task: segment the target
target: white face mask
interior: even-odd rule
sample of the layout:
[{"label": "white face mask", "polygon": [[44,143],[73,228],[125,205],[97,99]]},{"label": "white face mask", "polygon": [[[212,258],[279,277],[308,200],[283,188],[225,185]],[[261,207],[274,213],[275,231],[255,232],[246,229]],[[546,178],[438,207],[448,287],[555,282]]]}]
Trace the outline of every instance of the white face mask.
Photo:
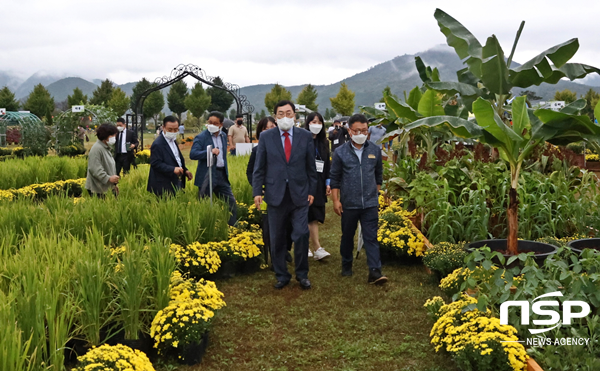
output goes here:
[{"label": "white face mask", "polygon": [[363,134],[358,134],[360,135],[352,135],[351,138],[355,143],[360,145],[364,144],[367,139],[367,135]]},{"label": "white face mask", "polygon": [[277,119],[277,123],[279,127],[281,130],[286,131],[290,130],[294,125],[294,120],[293,118],[283,117],[285,118]]},{"label": "white face mask", "polygon": [[109,145],[114,145],[116,142],[116,137],[112,136],[114,137],[109,137],[108,142]]},{"label": "white face mask", "polygon": [[165,138],[168,140],[172,141],[176,140],[178,133],[164,132]]},{"label": "white face mask", "polygon": [[322,129],[323,125],[317,124],[309,124],[309,128],[312,133],[316,135],[320,133]]},{"label": "white face mask", "polygon": [[208,131],[212,134],[213,134],[219,131],[221,129],[218,126],[210,124],[207,124],[206,127]]},{"label": "white face mask", "polygon": [[125,128],[122,126],[117,126],[117,128],[119,132],[123,132]]}]

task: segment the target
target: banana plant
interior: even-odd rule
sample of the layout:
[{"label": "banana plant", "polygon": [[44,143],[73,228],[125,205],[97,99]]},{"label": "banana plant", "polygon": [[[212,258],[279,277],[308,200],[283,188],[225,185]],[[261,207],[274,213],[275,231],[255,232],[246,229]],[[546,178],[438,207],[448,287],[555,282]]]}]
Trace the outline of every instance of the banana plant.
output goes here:
[{"label": "banana plant", "polygon": [[[495,35],[490,36],[483,46],[472,33],[459,22],[440,9],[436,9],[434,15],[441,31],[446,37],[448,45],[452,47],[467,66],[457,72],[458,82],[424,81],[427,88],[447,95],[454,95],[464,108],[458,115],[446,109],[444,115],[422,118],[406,125],[405,130],[412,130],[422,127],[446,126],[456,137],[473,138],[497,148],[501,156],[510,166],[511,184],[507,214],[509,227],[508,246],[509,254],[518,254],[518,209],[517,190],[520,171],[524,160],[538,144],[546,142],[563,145],[583,140],[594,141],[600,138],[600,127],[592,122],[589,117],[578,115],[586,102],[579,99],[558,112],[546,109],[533,110],[527,107],[525,96],[512,99],[512,106],[508,104],[512,96],[511,90],[516,87],[525,88],[543,83],[555,84],[563,78],[572,80],[585,77],[589,73],[600,73],[600,69],[587,65],[568,62],[579,49],[578,39],[574,38],[544,51],[522,65],[514,67],[512,62],[525,22],[520,23],[510,54],[507,59]],[[468,120],[460,116],[465,109],[474,114],[476,120]],[[417,67],[422,78],[424,67],[417,62]]]},{"label": "banana plant", "polygon": [[588,116],[578,114],[585,105],[585,101],[581,99],[572,103],[558,112],[548,109],[533,110],[527,107],[526,97],[519,97],[515,98],[510,109],[512,117],[512,125],[505,123],[491,102],[479,97],[472,105],[475,120],[466,120],[459,117],[443,115],[424,118],[406,125],[406,130],[412,130],[421,127],[432,127],[445,126],[456,136],[464,138],[476,139],[498,149],[502,159],[508,163],[510,168],[510,178],[509,203],[507,213],[509,235],[508,240],[508,248],[509,254],[518,254],[518,206],[517,191],[520,173],[523,162],[538,144],[549,142],[556,145],[563,145],[584,140],[600,138],[600,127],[592,122]]},{"label": "banana plant", "polygon": [[[410,134],[421,138],[426,145],[429,160],[433,159],[435,147],[435,138],[444,135],[439,129],[437,131],[427,128],[421,128],[410,131],[406,130],[406,125],[422,118],[432,116],[445,114],[442,99],[442,94],[430,89],[424,89],[424,93],[418,86],[410,91],[408,97],[405,97],[405,102],[397,100],[388,93],[384,91],[384,101],[386,104],[386,110],[381,110],[371,107],[360,107],[361,111],[376,118],[372,125],[377,125],[381,123],[387,126],[387,133],[381,140],[382,142],[392,138],[399,137],[399,141],[401,148],[405,148],[407,142]],[[428,76],[439,81],[437,69],[432,70],[428,67]]]},{"label": "banana plant", "polygon": [[[512,96],[511,92],[512,88],[526,88],[543,83],[554,84],[564,78],[572,80],[582,78],[591,73],[600,73],[600,69],[588,65],[568,62],[575,54],[579,48],[578,38],[574,38],[548,49],[521,65],[512,66],[513,57],[525,24],[523,20],[518,30],[510,54],[507,59],[495,35],[490,36],[483,46],[470,31],[459,22],[440,9],[436,9],[434,15],[441,31],[446,37],[448,45],[452,47],[467,66],[457,72],[458,82],[425,81],[425,85],[430,89],[450,95],[456,95],[468,110],[472,112],[472,103],[479,98],[483,98],[489,101],[495,102],[494,109],[503,118],[504,106]],[[417,60],[420,77],[423,79],[422,67]]]}]

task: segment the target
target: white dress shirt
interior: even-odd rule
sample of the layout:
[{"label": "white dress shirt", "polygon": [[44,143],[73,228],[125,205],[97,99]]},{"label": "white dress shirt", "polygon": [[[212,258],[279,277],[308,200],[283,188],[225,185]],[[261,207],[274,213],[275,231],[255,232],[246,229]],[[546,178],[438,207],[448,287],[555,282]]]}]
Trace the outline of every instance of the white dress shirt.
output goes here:
[{"label": "white dress shirt", "polygon": [[217,168],[222,168],[225,166],[223,156],[223,146],[222,139],[220,133],[222,131],[218,130],[216,137],[214,134],[210,134],[213,141],[214,147],[219,149],[219,155],[217,155],[217,165],[216,163]]},{"label": "white dress shirt", "polygon": [[127,153],[126,142],[126,133],[127,129],[125,129],[121,132],[120,133],[121,137],[120,138],[121,142],[121,146],[120,153]]},{"label": "white dress shirt", "polygon": [[169,145],[174,156],[177,162],[179,167],[183,167],[182,166],[181,160],[179,156],[179,151],[176,143],[175,140],[170,140],[165,136],[163,131],[163,135],[165,139]]}]

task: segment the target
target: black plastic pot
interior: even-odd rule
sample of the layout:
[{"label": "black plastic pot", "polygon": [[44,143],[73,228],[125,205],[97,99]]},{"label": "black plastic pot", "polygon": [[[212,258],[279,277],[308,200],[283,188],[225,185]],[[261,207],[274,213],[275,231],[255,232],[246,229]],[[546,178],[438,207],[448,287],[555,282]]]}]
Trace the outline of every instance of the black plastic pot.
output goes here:
[{"label": "black plastic pot", "polygon": [[[543,265],[545,260],[548,256],[553,255],[558,249],[556,246],[540,242],[522,240],[518,240],[518,252],[520,253],[535,252],[534,259],[539,266]],[[466,246],[466,250],[470,252],[481,247],[488,246],[491,251],[503,251],[503,255],[507,259],[513,256],[505,253],[504,253],[507,249],[507,239],[493,239],[491,240],[484,240],[472,242]],[[520,260],[517,259],[509,265],[505,265],[505,268],[511,268],[519,265]]]},{"label": "black plastic pot", "polygon": [[180,350],[178,359],[179,363],[192,366],[201,363],[202,360],[207,348],[209,340],[209,333],[205,332],[198,344],[190,344]]},{"label": "black plastic pot", "polygon": [[262,256],[258,256],[260,257],[251,258],[246,260],[242,262],[241,267],[241,273],[246,275],[251,274],[258,272],[263,261]]},{"label": "black plastic pot", "polygon": [[65,365],[77,363],[77,358],[84,355],[91,347],[86,340],[74,339],[70,339],[67,343],[65,347]]},{"label": "black plastic pot", "polygon": [[157,354],[157,350],[153,346],[155,341],[147,334],[140,332],[138,338],[139,339],[123,339],[118,341],[117,344],[121,344],[130,347],[131,349],[138,350],[146,354],[151,361],[156,359]]},{"label": "black plastic pot", "polygon": [[567,243],[567,246],[571,248],[574,251],[580,254],[582,253],[584,249],[594,249],[600,252],[600,238],[590,238],[588,239],[584,239],[574,240]]}]

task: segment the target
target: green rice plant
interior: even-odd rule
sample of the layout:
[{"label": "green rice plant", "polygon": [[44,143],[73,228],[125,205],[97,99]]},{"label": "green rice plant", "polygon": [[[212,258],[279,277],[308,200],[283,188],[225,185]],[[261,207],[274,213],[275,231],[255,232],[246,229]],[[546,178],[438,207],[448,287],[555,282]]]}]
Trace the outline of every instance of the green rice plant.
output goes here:
[{"label": "green rice plant", "polygon": [[129,235],[125,239],[124,245],[125,249],[122,255],[122,259],[114,276],[114,283],[116,288],[118,307],[120,311],[120,316],[119,321],[123,326],[125,334],[125,338],[134,340],[138,339],[140,331],[144,330],[143,325],[143,312],[147,306],[149,290],[149,269],[148,252],[145,247],[146,239],[139,236]]},{"label": "green rice plant", "polygon": [[23,331],[19,328],[14,308],[14,304],[18,296],[11,290],[7,295],[0,289],[0,321],[3,325],[0,328],[0,370],[23,371],[29,371],[34,369],[35,357],[37,353],[36,349],[30,350],[32,342],[32,334],[27,338]]},{"label": "green rice plant", "polygon": [[150,273],[150,277],[152,281],[150,296],[155,304],[151,306],[154,310],[153,316],[159,310],[163,309],[169,304],[170,298],[170,283],[171,277],[176,268],[176,262],[174,257],[169,251],[170,242],[160,239],[148,243],[148,256]]},{"label": "green rice plant", "polygon": [[232,190],[237,201],[247,204],[253,203],[252,188],[248,182],[246,175],[246,171],[249,159],[249,156],[227,156],[228,165],[229,179],[231,184]]},{"label": "green rice plant", "polygon": [[75,262],[74,292],[79,303],[79,309],[77,313],[77,320],[81,333],[91,346],[97,346],[101,344],[100,330],[111,322],[115,314],[113,306],[115,302],[113,297],[111,277],[114,273],[115,264],[104,244],[104,237],[93,227],[88,233],[85,246],[81,245],[81,257]]},{"label": "green rice plant", "polygon": [[27,157],[23,159],[13,159],[0,162],[0,189],[21,188],[33,184],[52,182],[62,180],[84,178],[87,172],[87,158],[72,158],[51,156],[45,157]]},{"label": "green rice plant", "polygon": [[160,197],[149,209],[148,222],[150,229],[150,234],[154,239],[167,238],[173,241],[181,242],[181,221],[179,216],[182,206],[171,197]]}]

